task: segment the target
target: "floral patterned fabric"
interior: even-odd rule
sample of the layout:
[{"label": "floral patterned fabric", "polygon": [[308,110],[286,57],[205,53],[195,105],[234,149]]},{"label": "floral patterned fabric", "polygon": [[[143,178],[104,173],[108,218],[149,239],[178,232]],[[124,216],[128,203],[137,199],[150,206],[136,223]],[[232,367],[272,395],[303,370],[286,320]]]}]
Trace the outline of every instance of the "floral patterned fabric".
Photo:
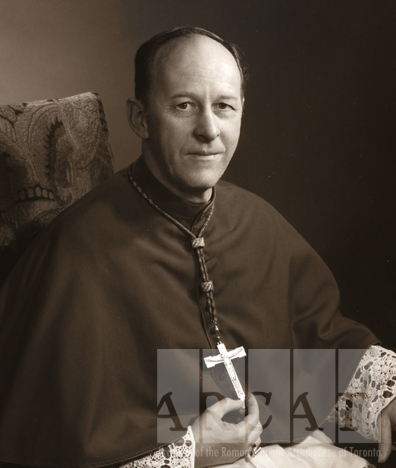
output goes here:
[{"label": "floral patterned fabric", "polygon": [[5,278],[21,254],[34,237],[62,211],[90,190],[114,173],[114,164],[103,107],[99,96],[92,93],[85,93],[72,97],[26,103],[0,106],[0,285],[4,282]]}]

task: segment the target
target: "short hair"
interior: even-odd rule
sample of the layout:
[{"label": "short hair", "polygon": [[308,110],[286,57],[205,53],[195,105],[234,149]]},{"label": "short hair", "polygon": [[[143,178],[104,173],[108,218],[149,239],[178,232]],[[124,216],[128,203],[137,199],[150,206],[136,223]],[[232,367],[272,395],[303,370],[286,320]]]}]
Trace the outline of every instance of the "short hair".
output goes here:
[{"label": "short hair", "polygon": [[208,37],[216,41],[222,45],[231,53],[235,60],[241,75],[241,94],[244,95],[246,84],[248,77],[248,68],[242,51],[239,47],[232,43],[224,40],[215,34],[202,28],[190,26],[184,26],[162,32],[156,35],[141,45],[138,50],[135,57],[135,97],[145,104],[148,104],[151,84],[153,62],[158,52],[164,45],[170,41],[178,38],[189,37],[196,35],[200,35]]}]

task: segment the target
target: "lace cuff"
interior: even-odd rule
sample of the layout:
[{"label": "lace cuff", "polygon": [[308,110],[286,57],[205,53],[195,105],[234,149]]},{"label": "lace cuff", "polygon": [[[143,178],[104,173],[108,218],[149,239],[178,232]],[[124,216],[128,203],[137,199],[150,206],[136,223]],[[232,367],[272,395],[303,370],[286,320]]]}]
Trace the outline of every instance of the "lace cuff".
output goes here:
[{"label": "lace cuff", "polygon": [[133,460],[119,467],[120,468],[194,468],[195,454],[195,442],[193,433],[191,428],[189,425],[187,432],[183,437],[172,443],[153,452],[148,455],[138,459]]},{"label": "lace cuff", "polygon": [[327,419],[331,422],[337,421],[339,425],[359,432],[364,438],[378,440],[379,436],[378,417],[380,413],[396,396],[396,353],[378,346],[371,346],[364,354],[344,394],[340,397],[336,406],[332,411]]}]

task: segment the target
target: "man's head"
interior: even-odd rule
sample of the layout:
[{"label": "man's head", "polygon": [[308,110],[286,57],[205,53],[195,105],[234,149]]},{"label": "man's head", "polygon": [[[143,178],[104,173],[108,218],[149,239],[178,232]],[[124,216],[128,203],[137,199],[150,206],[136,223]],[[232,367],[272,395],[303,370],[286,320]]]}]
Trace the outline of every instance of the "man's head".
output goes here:
[{"label": "man's head", "polygon": [[[238,142],[243,105],[243,93],[246,74],[241,64],[240,55],[235,46],[230,45],[208,31],[196,28],[179,28],[173,31],[162,33],[141,46],[136,57],[136,98],[128,100],[128,114],[131,126],[142,140],[143,157],[148,167],[155,177],[173,192],[188,200],[198,202],[207,200],[210,196],[212,188],[224,172],[236,148]],[[146,76],[146,82],[142,81],[142,76]]]},{"label": "man's head", "polygon": [[248,74],[243,54],[239,47],[232,43],[224,40],[215,34],[202,28],[187,26],[183,26],[159,33],[141,45],[138,50],[135,57],[135,97],[147,106],[150,94],[150,89],[152,82],[152,70],[155,57],[158,51],[167,43],[175,39],[182,38],[193,37],[199,35],[208,37],[218,42],[226,48],[233,56],[241,74],[242,95],[244,95]]}]

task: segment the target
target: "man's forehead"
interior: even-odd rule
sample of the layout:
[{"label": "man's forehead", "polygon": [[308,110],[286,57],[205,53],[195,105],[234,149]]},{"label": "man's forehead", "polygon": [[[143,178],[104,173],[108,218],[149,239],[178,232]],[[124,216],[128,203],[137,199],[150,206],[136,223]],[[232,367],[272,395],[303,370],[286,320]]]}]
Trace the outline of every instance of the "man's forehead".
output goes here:
[{"label": "man's forehead", "polygon": [[158,50],[155,58],[160,60],[164,58],[166,59],[175,54],[183,54],[184,51],[205,48],[208,53],[214,53],[216,50],[233,58],[228,49],[219,42],[209,37],[198,34],[191,34],[193,35],[179,37],[171,39]]},{"label": "man's forehead", "polygon": [[240,71],[236,61],[232,54],[220,43],[208,37],[199,35],[190,36],[173,39],[166,44],[157,52],[152,65],[152,74],[153,84],[160,84],[165,75],[172,71],[184,73],[194,74],[194,67],[199,68],[211,67],[218,70],[221,63],[226,64],[229,68],[234,70],[238,80],[241,80]]}]

